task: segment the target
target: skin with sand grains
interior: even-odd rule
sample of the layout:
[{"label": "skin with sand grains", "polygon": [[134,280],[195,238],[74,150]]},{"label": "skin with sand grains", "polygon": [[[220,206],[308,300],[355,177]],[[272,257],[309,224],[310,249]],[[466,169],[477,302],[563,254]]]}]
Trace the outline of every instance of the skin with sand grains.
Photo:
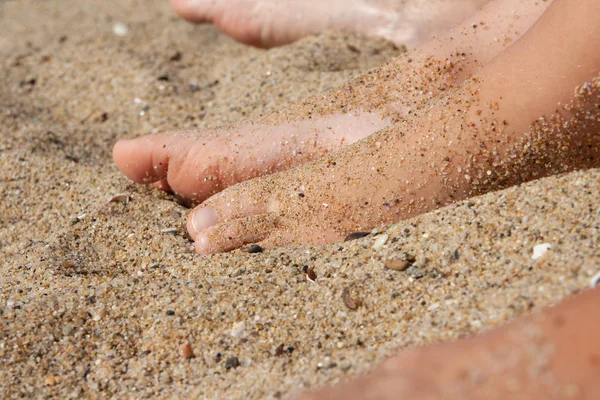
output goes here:
[{"label": "skin with sand grains", "polygon": [[318,0],[190,0],[170,0],[174,9],[181,17],[195,23],[212,23],[224,33],[244,43],[260,47],[272,47],[292,42],[304,36],[328,30],[356,32],[370,37],[382,37],[398,44],[413,47],[425,41],[435,34],[443,31],[455,25],[474,12],[490,0],[332,0],[325,2]]},{"label": "skin with sand grains", "polygon": [[[335,90],[311,98],[257,120],[220,130],[153,135],[117,143],[114,150],[114,158],[120,169],[129,177],[139,183],[157,182],[159,188],[171,190],[193,202],[202,202],[208,197],[238,182],[290,168],[332,152],[393,124],[405,132],[415,131],[412,125],[443,93],[448,93],[483,65],[491,60],[530,26],[545,9],[547,4],[538,2],[525,4],[517,0],[509,0],[500,4],[492,3],[474,16],[484,28],[475,30],[468,21],[419,49]],[[202,223],[189,226],[192,236],[208,223],[212,221],[209,215]],[[388,129],[385,140],[373,141],[374,146],[380,146],[395,135]],[[298,211],[318,197],[312,195],[301,204],[296,204]],[[334,210],[338,202],[324,199],[319,204],[331,205],[330,210]],[[391,151],[389,157],[395,157],[392,147],[384,146],[374,151]],[[496,26],[485,23],[492,18],[505,23]],[[386,219],[374,219],[373,224],[399,216],[392,212]],[[395,205],[396,197],[379,203]],[[362,154],[365,160],[371,158],[367,151]],[[328,241],[340,235],[339,231],[337,235],[329,234]],[[351,224],[342,229],[353,229]]]},{"label": "skin with sand grains", "polygon": [[247,243],[257,242],[264,247],[305,243],[327,243],[340,240],[350,232],[370,229],[374,226],[413,216],[467,197],[498,189],[543,176],[589,166],[597,151],[593,144],[593,134],[598,127],[594,108],[597,104],[598,79],[593,79],[590,93],[578,94],[562,114],[558,112],[546,120],[538,121],[528,129],[512,118],[512,127],[505,117],[510,111],[496,105],[484,112],[486,102],[481,101],[482,86],[474,81],[464,86],[468,95],[456,94],[419,121],[416,130],[400,123],[375,134],[319,162],[234,186],[206,201],[188,220],[188,228],[196,242],[197,251],[203,253],[231,250]]}]

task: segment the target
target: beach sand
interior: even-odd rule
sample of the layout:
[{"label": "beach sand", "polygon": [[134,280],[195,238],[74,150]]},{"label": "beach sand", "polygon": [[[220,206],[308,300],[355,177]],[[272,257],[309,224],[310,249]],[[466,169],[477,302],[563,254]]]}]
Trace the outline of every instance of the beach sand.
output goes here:
[{"label": "beach sand", "polygon": [[[337,85],[392,58],[403,50],[388,43],[333,33],[312,37],[287,47],[265,51],[239,45],[208,26],[194,26],[179,20],[163,0],[145,1],[4,0],[0,6],[0,397],[179,398],[278,398],[363,373],[403,348],[456,339],[489,329],[537,309],[557,303],[569,295],[589,287],[591,277],[600,270],[600,170],[592,170],[544,179],[473,199],[388,227],[381,227],[365,238],[328,246],[270,250],[256,254],[239,251],[207,257],[195,255],[183,222],[188,211],[170,195],[128,182],[111,162],[111,149],[116,139],[165,130],[216,126],[260,114]],[[405,271],[385,269],[390,260],[415,260]],[[552,247],[540,258],[532,259],[534,246],[547,243]],[[316,281],[307,280],[307,269],[313,269]]]}]

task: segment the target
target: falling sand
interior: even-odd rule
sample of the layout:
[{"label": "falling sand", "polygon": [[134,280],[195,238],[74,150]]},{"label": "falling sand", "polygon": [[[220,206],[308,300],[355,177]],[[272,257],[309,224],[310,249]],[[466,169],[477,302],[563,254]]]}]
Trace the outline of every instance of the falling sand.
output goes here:
[{"label": "falling sand", "polygon": [[2,197],[0,218],[0,396],[114,397],[277,398],[363,373],[400,349],[472,335],[558,301],[589,286],[600,265],[600,171],[596,169],[551,177],[472,199],[389,226],[383,226],[361,238],[333,245],[280,249],[243,249],[208,257],[195,255],[184,225],[188,209],[168,194],[130,182],[118,172],[110,156],[115,139],[171,129],[189,129],[220,126],[269,112],[352,79],[403,52],[389,43],[332,33],[308,38],[291,46],[264,51],[238,45],[207,26],[191,26],[172,15],[167,1],[88,2],[85,11],[73,0],[40,2],[20,0],[0,4],[0,193]]}]

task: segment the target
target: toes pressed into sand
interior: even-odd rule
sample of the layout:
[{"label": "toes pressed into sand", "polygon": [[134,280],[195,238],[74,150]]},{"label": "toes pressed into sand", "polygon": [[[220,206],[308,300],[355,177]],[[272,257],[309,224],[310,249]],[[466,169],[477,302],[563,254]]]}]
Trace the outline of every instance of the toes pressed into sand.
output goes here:
[{"label": "toes pressed into sand", "polygon": [[204,254],[208,254],[232,250],[247,244],[260,242],[268,238],[276,229],[279,219],[276,213],[277,205],[272,201],[264,199],[260,201],[244,193],[243,189],[246,185],[242,184],[230,188],[214,196],[192,211],[189,215],[187,221],[187,228],[190,235],[195,242],[196,252]]},{"label": "toes pressed into sand", "polygon": [[195,249],[197,253],[204,254],[210,254],[229,251],[239,248],[247,244],[251,244],[260,243],[269,238],[275,232],[278,221],[278,216],[270,212],[265,214],[253,215],[217,224],[206,229],[198,234],[195,241]]},{"label": "toes pressed into sand", "polygon": [[204,200],[220,190],[222,174],[216,174],[215,169],[222,166],[213,153],[205,151],[206,147],[198,141],[198,137],[191,133],[164,133],[166,134],[150,135],[130,140],[119,140],[113,148],[113,159],[121,172],[136,183],[151,184],[161,190],[173,192],[186,199],[199,202]]}]

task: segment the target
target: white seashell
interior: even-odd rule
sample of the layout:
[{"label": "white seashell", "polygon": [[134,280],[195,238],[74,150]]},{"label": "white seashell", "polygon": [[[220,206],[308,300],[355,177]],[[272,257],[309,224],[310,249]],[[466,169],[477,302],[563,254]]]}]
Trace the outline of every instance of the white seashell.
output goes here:
[{"label": "white seashell", "polygon": [[112,28],[112,30],[115,35],[123,37],[123,36],[127,35],[128,31],[128,27],[125,24],[121,23],[115,23]]},{"label": "white seashell", "polygon": [[540,258],[552,247],[550,243],[543,243],[545,244],[541,244],[534,246],[533,250],[532,259],[536,260]]},{"label": "white seashell", "polygon": [[242,321],[235,324],[234,325],[231,331],[231,335],[236,338],[238,338],[242,336],[245,330],[246,326],[244,321]]},{"label": "white seashell", "polygon": [[128,194],[119,194],[112,197],[108,200],[109,203],[114,202],[119,202],[123,204],[128,204],[131,199],[131,196]]},{"label": "white seashell", "polygon": [[387,241],[389,237],[389,235],[387,234],[383,234],[379,236],[378,236],[373,245],[373,249],[378,251],[381,250]]}]

